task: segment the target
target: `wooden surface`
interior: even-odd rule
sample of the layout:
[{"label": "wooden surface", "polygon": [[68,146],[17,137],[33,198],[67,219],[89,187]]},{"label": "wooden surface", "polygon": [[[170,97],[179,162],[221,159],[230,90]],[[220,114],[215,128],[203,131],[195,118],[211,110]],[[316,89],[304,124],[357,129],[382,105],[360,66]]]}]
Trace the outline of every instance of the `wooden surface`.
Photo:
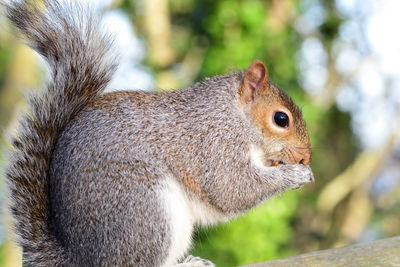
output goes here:
[{"label": "wooden surface", "polygon": [[390,238],[372,242],[362,243],[340,248],[317,251],[287,258],[274,260],[255,264],[246,265],[246,267],[283,267],[287,266],[294,267],[309,267],[352,266],[362,266],[364,267],[369,266],[373,267],[378,266],[386,267],[395,266],[400,266],[400,236],[398,237]]}]

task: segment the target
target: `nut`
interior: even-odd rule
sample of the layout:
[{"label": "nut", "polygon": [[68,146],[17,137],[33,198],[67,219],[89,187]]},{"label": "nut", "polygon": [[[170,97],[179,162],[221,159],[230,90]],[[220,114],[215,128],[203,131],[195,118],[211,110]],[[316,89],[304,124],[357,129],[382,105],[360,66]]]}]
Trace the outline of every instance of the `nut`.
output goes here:
[{"label": "nut", "polygon": [[278,166],[280,164],[279,161],[274,161],[272,164],[272,166]]}]

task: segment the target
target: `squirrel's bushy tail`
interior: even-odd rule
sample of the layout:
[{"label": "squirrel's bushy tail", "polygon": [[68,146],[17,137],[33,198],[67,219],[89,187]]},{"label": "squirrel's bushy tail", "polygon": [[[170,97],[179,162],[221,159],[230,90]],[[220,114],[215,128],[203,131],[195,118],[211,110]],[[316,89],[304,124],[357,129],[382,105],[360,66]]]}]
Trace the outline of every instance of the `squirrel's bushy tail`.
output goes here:
[{"label": "squirrel's bushy tail", "polygon": [[51,71],[51,79],[42,93],[33,95],[30,99],[31,110],[27,116],[22,120],[18,135],[13,142],[14,149],[11,153],[10,164],[6,172],[7,179],[11,201],[10,207],[15,223],[15,228],[19,243],[23,249],[24,262],[30,266],[68,266],[68,260],[49,225],[49,216],[50,212],[48,195],[49,179],[48,171],[52,151],[59,134],[70,120],[88,103],[104,90],[111,78],[116,66],[116,60],[110,52],[111,39],[99,32],[98,24],[88,8],[79,7],[76,2],[68,5],[68,1],[53,1],[49,0],[35,1],[13,1],[3,4],[10,20],[26,37],[30,46],[44,57],[50,65]]}]

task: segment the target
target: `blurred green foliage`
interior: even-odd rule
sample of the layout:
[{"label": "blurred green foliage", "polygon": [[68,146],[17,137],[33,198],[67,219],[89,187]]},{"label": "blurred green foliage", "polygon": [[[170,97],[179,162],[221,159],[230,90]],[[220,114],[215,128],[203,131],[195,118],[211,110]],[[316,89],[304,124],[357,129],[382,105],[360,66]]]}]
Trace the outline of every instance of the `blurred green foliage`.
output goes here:
[{"label": "blurred green foliage", "polygon": [[[7,66],[11,56],[11,53],[9,48],[5,46],[0,43],[0,80],[1,78],[0,83],[3,83],[4,81],[6,69]],[[1,91],[1,87],[0,89]]]},{"label": "blurred green foliage", "polygon": [[296,191],[292,191],[270,201],[267,205],[263,205],[253,210],[244,216],[238,218],[227,224],[223,224],[211,229],[200,229],[195,236],[196,246],[190,253],[212,260],[219,266],[234,266],[253,263],[295,254],[298,250],[289,245],[294,233],[291,223],[298,203],[299,195]]}]

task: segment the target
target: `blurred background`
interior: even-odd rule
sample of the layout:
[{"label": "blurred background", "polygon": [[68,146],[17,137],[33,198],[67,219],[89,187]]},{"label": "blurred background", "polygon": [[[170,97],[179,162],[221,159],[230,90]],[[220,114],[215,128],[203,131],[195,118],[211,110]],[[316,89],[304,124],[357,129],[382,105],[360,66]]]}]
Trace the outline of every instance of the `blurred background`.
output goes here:
[{"label": "blurred background", "polygon": [[[290,94],[302,109],[310,132],[313,150],[313,167],[316,182],[300,190],[287,192],[228,224],[198,230],[195,235],[195,244],[191,253],[211,260],[219,266],[231,266],[259,262],[324,249],[400,235],[400,146],[398,133],[400,129],[400,36],[397,31],[400,24],[400,1],[391,0],[186,0],[91,0],[93,6],[104,13],[103,23],[116,37],[116,44],[122,55],[121,65],[108,90],[132,89],[157,90],[170,90],[186,87],[208,76],[246,68],[255,58],[264,61],[269,71],[269,77]],[[40,86],[48,77],[47,67],[40,58],[24,45],[4,18],[0,16],[0,169],[7,165],[7,138],[14,133],[18,117],[26,108],[23,95]],[[0,266],[20,266],[19,251],[11,241],[9,216],[2,212],[0,228]],[[1,205],[5,207],[4,179],[1,179]]]}]

